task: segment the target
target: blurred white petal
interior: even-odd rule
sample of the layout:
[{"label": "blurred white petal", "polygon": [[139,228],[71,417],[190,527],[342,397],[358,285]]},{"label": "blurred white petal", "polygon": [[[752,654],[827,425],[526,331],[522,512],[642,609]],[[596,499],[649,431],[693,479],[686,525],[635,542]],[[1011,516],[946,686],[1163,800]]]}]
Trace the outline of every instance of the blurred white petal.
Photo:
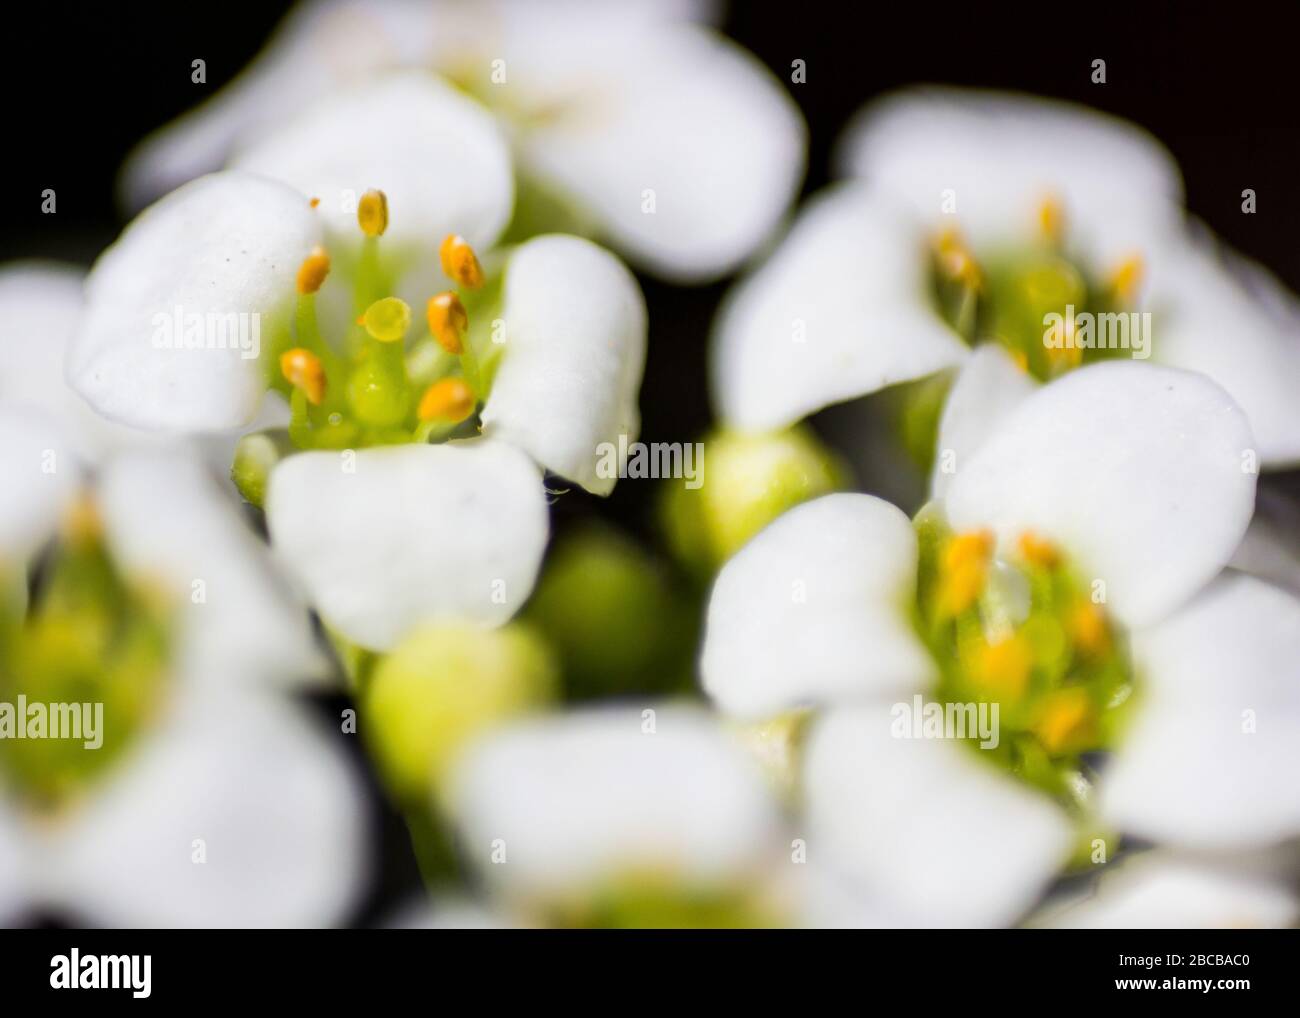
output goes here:
[{"label": "blurred white petal", "polygon": [[713,336],[712,386],[715,405],[726,424],[746,431],[783,427],[827,405],[860,396],[958,364],[967,354],[967,348],[931,305],[925,239],[913,223],[889,203],[857,186],[842,186],[817,196],[804,210],[771,259],[732,291],[720,314]]},{"label": "blurred white petal", "polygon": [[1300,358],[1300,302],[1261,266],[1219,246],[1204,228],[1172,235],[1167,246],[1153,262],[1149,299],[1155,315],[1154,357],[1162,363],[1204,373],[1222,385],[1246,412],[1256,438],[1261,464],[1273,467],[1300,465]]},{"label": "blurred white petal", "polygon": [[450,619],[500,625],[518,610],[532,589],[548,533],[547,506],[539,472],[523,453],[502,442],[478,440],[434,446],[416,445],[372,448],[358,452],[307,452],[288,457],[273,470],[265,509],[274,551],[327,622],[355,643],[374,649],[388,649],[416,624]]},{"label": "blurred white petal", "polygon": [[43,412],[33,409],[0,405],[0,565],[15,565],[20,569],[25,567],[26,561],[55,531],[65,508],[76,495],[82,483],[83,469],[66,429]]},{"label": "blurred white petal", "polygon": [[501,91],[544,112],[519,130],[525,167],[572,196],[597,217],[603,237],[637,264],[676,282],[701,282],[734,270],[772,233],[790,205],[803,174],[807,128],[784,86],[753,55],[713,32],[677,23],[636,24],[626,20],[613,31],[577,24],[541,43],[519,47],[506,58],[510,78]]},{"label": "blurred white petal", "polygon": [[[1135,125],[1085,107],[1025,95],[944,88],[919,88],[895,93],[864,108],[842,135],[839,155],[842,168],[882,192],[905,200],[929,229],[956,226],[977,250],[1024,242],[1037,234],[1041,203],[1050,198],[1062,205],[1071,245],[1103,270],[1179,217],[1182,198],[1181,179],[1172,157],[1155,139]],[[950,190],[955,201],[955,216],[943,204]]]},{"label": "blurred white petal", "polygon": [[181,635],[179,669],[188,673],[203,669],[207,676],[222,683],[274,681],[295,684],[320,684],[329,674],[329,666],[316,643],[305,607],[295,599],[275,571],[267,548],[249,531],[238,509],[192,455],[154,453],[118,456],[104,468],[99,484],[99,499],[111,548],[119,566],[160,583],[175,600]]},{"label": "blurred white petal", "polygon": [[16,810],[16,804],[4,796],[4,789],[0,786],[0,927],[7,927],[18,920],[32,904],[32,877],[27,864],[33,853],[20,815]]},{"label": "blurred white petal", "polygon": [[[464,852],[484,877],[511,896],[563,894],[640,868],[661,872],[669,866],[687,882],[733,882],[762,866],[781,845],[778,815],[757,766],[708,714],[692,707],[659,705],[653,733],[643,732],[643,712],[637,707],[580,710],[496,730],[469,749],[453,774],[451,800]],[[507,863],[493,865],[492,852],[497,841],[504,841]]]},{"label": "blurred white petal", "polygon": [[1222,863],[1215,864],[1158,852],[1137,857],[1104,874],[1094,895],[1072,906],[1045,916],[1042,925],[1060,928],[1117,929],[1175,929],[1284,928],[1300,922],[1300,900],[1283,882]]},{"label": "blurred white petal", "polygon": [[[358,776],[335,741],[346,737],[309,722],[292,708],[266,696],[204,697],[183,689],[160,724],[59,833],[50,851],[51,887],[60,906],[99,924],[128,927],[260,927],[332,925],[344,921],[366,878],[367,810]],[[207,861],[193,861],[201,847]]]},{"label": "blurred white petal", "polygon": [[1156,840],[1210,848],[1230,848],[1274,842],[1300,834],[1300,795],[1296,794],[1295,777],[1300,771],[1300,599],[1249,576],[1227,576],[1217,581],[1181,611],[1155,627],[1134,634],[1134,658],[1146,683],[1139,715],[1103,777],[1101,803],[1108,818],[1133,834]]},{"label": "blurred white petal", "polygon": [[965,463],[1012,409],[1038,388],[1037,381],[1016,364],[1004,347],[994,343],[980,344],[959,370],[946,398],[939,425],[935,462],[931,475],[931,498],[941,498],[946,491],[952,474],[945,469],[945,458],[951,454],[954,466]]},{"label": "blurred white petal", "polygon": [[635,442],[639,428],[638,395],[645,362],[646,314],[644,300],[635,279],[615,257],[591,242],[572,236],[552,235],[534,239],[516,250],[507,269],[504,310],[506,347],[482,416],[484,434],[503,439],[527,451],[542,466],[599,494],[609,494],[618,477],[597,475],[603,442],[619,448],[619,436]]},{"label": "blurred white petal", "polygon": [[[67,373],[71,385],[104,415],[136,427],[176,431],[209,431],[239,427],[254,419],[265,388],[263,361],[227,338],[224,347],[156,348],[156,334],[177,311],[199,322],[235,323],[227,316],[259,315],[261,348],[270,345],[274,315],[293,306],[296,270],[319,239],[319,225],[306,200],[284,185],[242,173],[220,173],[191,182],[142,213],[99,258],[86,281],[86,312],[68,352]],[[208,344],[224,338],[215,334],[203,336]]]},{"label": "blurred white petal", "polygon": [[1112,362],[1079,369],[1036,391],[1011,412],[968,461],[958,463],[945,499],[949,522],[958,530],[990,527],[1007,548],[1027,529],[1061,543],[1089,575],[1105,581],[1107,604],[1129,626],[1156,621],[1188,599],[1226,564],[1245,531],[1253,509],[1256,475],[1244,467],[1253,442],[1244,414],[1220,387],[1198,374],[1130,362]]},{"label": "blurred white petal", "polygon": [[943,740],[893,738],[889,705],[832,710],[815,723],[807,744],[804,787],[808,811],[808,852],[821,855],[887,908],[928,926],[999,926],[1014,922],[1033,902],[1068,856],[1073,837],[1068,817],[1046,797],[975,757],[975,750]]},{"label": "blurred white petal", "polygon": [[725,712],[750,717],[766,717],[797,705],[882,695],[909,695],[927,686],[934,673],[933,663],[911,627],[908,614],[916,583],[917,539],[909,519],[893,505],[868,495],[835,493],[791,509],[755,537],[721,569],[711,594],[700,668],[704,688]]},{"label": "blurred white petal", "polygon": [[[334,237],[357,243],[362,238],[356,220],[356,200],[370,188],[382,190],[388,199],[389,225],[383,240],[401,250],[433,252],[448,233],[460,234],[481,251],[492,245],[510,217],[514,192],[509,149],[492,116],[482,107],[433,75],[413,70],[385,76],[324,96],[301,114],[234,156],[232,166],[290,184],[304,196],[321,199],[317,210]],[[431,295],[437,283],[430,277],[425,284]]]},{"label": "blurred white petal", "polygon": [[129,208],[136,209],[193,178],[221,167],[237,144],[275,131],[281,124],[323,94],[345,84],[361,81],[387,67],[424,62],[433,48],[435,15],[433,5],[402,0],[322,0],[298,4],[273,35],[262,52],[237,78],[191,112],[150,135],[130,155],[123,171],[122,189]]}]

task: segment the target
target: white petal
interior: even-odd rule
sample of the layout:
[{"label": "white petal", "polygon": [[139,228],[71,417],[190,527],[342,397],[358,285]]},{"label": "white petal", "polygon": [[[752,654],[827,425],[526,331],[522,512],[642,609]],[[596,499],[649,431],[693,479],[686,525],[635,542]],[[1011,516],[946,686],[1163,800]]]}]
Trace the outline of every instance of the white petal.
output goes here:
[{"label": "white petal", "polygon": [[1141,713],[1103,778],[1101,801],[1107,816],[1130,832],[1147,838],[1209,848],[1228,848],[1271,843],[1300,834],[1300,795],[1296,794],[1295,775],[1300,772],[1300,599],[1248,576],[1224,576],[1173,617],[1134,636],[1134,655],[1148,688],[1143,693]]},{"label": "white petal", "polygon": [[522,159],[533,172],[577,198],[598,220],[605,237],[637,264],[675,281],[702,282],[735,269],[772,233],[792,200],[803,174],[806,127],[784,86],[752,55],[713,32],[679,24],[636,24],[625,18],[615,31],[574,30],[508,55],[508,89],[521,104],[558,111],[522,128]]},{"label": "white petal", "polygon": [[[242,426],[254,418],[265,387],[264,367],[257,353],[270,342],[276,316],[293,306],[296,270],[319,238],[319,226],[307,202],[287,186],[246,174],[222,173],[195,180],[143,212],[99,259],[87,279],[85,315],[67,356],[69,383],[101,413],[132,426],[177,431],[210,431]],[[183,329],[192,322],[205,325],[203,336],[174,336],[178,308]],[[188,347],[158,347],[169,327],[174,341],[203,340]],[[248,315],[240,332],[236,315]]]},{"label": "white petal", "polygon": [[1300,502],[1286,494],[1261,487],[1257,492],[1256,508],[1246,534],[1229,563],[1229,567],[1250,574],[1300,596]]},{"label": "white petal", "polygon": [[532,589],[548,533],[546,498],[538,471],[523,454],[502,442],[476,440],[435,446],[416,445],[367,449],[356,453],[309,452],[289,457],[273,470],[266,504],[268,525],[275,551],[326,621],[353,642],[374,649],[388,649],[416,624],[453,619],[496,625],[516,613]]},{"label": "white petal", "polygon": [[1076,370],[1034,393],[1007,415],[972,458],[958,464],[946,497],[947,518],[959,531],[989,526],[1006,547],[1028,529],[1061,543],[1091,576],[1105,581],[1108,606],[1129,625],[1149,623],[1172,611],[1215,575],[1228,560],[1245,531],[1252,512],[1256,475],[1244,467],[1253,441],[1243,413],[1222,389],[1200,375],[1131,362],[1110,362]]},{"label": "white petal", "polygon": [[[365,800],[358,776],[333,735],[268,697],[211,698],[184,694],[158,728],[62,833],[51,861],[59,905],[105,925],[132,927],[240,927],[332,925],[344,919],[366,878]],[[207,861],[193,861],[201,847]]]},{"label": "white petal", "polygon": [[260,55],[231,83],[193,111],[151,135],[132,152],[123,173],[123,192],[133,210],[199,175],[220,168],[237,144],[278,130],[286,120],[326,92],[347,83],[361,81],[389,66],[427,62],[435,41],[433,5],[397,0],[327,0],[299,3],[277,29]]},{"label": "white petal", "polygon": [[[1178,217],[1183,190],[1175,163],[1158,142],[1135,125],[1080,106],[1023,95],[929,87],[900,92],[866,107],[845,131],[839,155],[845,170],[884,192],[905,199],[930,229],[956,224],[978,251],[1023,242],[1035,235],[1041,203],[1049,197],[1062,204],[1072,245],[1103,267]],[[944,200],[955,200],[955,217]]]},{"label": "white petal", "polygon": [[1059,928],[1119,929],[1204,929],[1281,928],[1293,926],[1300,918],[1300,900],[1283,882],[1229,866],[1198,861],[1158,852],[1136,858],[1103,875],[1095,896],[1047,917],[1047,925]]},{"label": "white petal", "polygon": [[[497,730],[469,749],[452,777],[452,803],[464,853],[485,876],[507,892],[526,896],[570,891],[634,868],[676,867],[688,880],[732,882],[759,867],[780,843],[778,814],[755,764],[706,713],[693,708],[661,705],[656,709],[654,733],[644,733],[641,708],[585,709]],[[504,839],[508,864],[492,864],[493,842]]]},{"label": "white petal", "polygon": [[940,421],[935,462],[931,476],[931,498],[941,498],[947,489],[952,473],[947,468],[949,455],[953,467],[966,462],[1012,409],[1039,387],[1034,379],[1017,365],[1004,348],[997,344],[988,343],[979,345],[958,372],[946,399]]},{"label": "white petal", "polygon": [[383,922],[382,929],[429,929],[452,930],[477,929],[506,929],[515,927],[509,916],[488,907],[485,903],[456,894],[444,894],[431,901],[421,899],[404,904]]},{"label": "white petal", "polygon": [[935,667],[911,627],[908,614],[916,583],[917,540],[909,519],[891,504],[864,494],[835,494],[795,507],[766,528],[729,561],[719,573],[710,598],[701,664],[702,684],[710,696],[728,713],[751,717],[769,716],[796,705],[866,697],[910,694],[928,685]]},{"label": "white petal", "polygon": [[99,415],[67,384],[64,368],[65,354],[78,325],[83,307],[84,270],[75,266],[51,262],[19,262],[0,267],[0,399],[11,405],[19,403],[40,409],[59,422],[80,455],[90,460],[110,449],[156,444],[160,439],[156,435],[121,426]]},{"label": "white petal", "polygon": [[[447,233],[460,234],[479,250],[487,250],[507,223],[513,204],[513,179],[507,142],[489,113],[473,101],[429,73],[406,70],[323,97],[302,114],[236,155],[231,165],[290,184],[304,195],[321,199],[318,210],[335,236],[353,243],[361,238],[356,219],[356,200],[368,189],[379,188],[388,198],[389,224],[384,241],[402,250],[432,254]],[[427,277],[426,286],[432,294],[435,281]]]},{"label": "white petal", "polygon": [[615,257],[588,240],[552,234],[523,244],[511,258],[507,271],[504,308],[506,348],[482,416],[484,433],[510,442],[530,453],[540,465],[598,494],[609,494],[619,472],[599,469],[611,459],[601,454],[603,442],[619,450],[621,435],[629,443],[636,440],[640,421],[637,401],[644,367],[647,328],[645,303],[635,279]]},{"label": "white petal", "polygon": [[307,612],[276,573],[267,548],[247,528],[239,510],[193,456],[155,453],[120,456],[109,463],[101,475],[99,497],[110,545],[119,564],[134,574],[150,577],[174,598],[182,642],[180,668],[188,673],[201,669],[222,683],[269,681],[319,685],[329,674],[328,665],[315,641]]},{"label": "white petal", "polygon": [[0,786],[0,927],[7,928],[21,917],[25,909],[31,906],[31,886],[32,880],[27,863],[32,856],[33,847],[29,842],[20,814],[16,811],[16,804],[5,796],[4,789]]},{"label": "white petal", "polygon": [[1203,372],[1223,386],[1245,410],[1255,435],[1262,465],[1276,467],[1300,465],[1300,405],[1294,395],[1300,388],[1300,301],[1263,267],[1217,245],[1205,229],[1197,229],[1190,238],[1183,232],[1172,235],[1166,248],[1153,257],[1150,301],[1155,313],[1154,357],[1164,364]]},{"label": "white petal", "polygon": [[804,787],[808,811],[808,852],[820,854],[889,908],[926,925],[961,926],[1005,925],[1017,919],[1032,903],[1067,857],[1073,836],[1066,815],[1045,797],[975,757],[975,750],[943,740],[893,738],[889,705],[833,710],[816,723],[807,746]]},{"label": "white petal", "polygon": [[713,334],[712,384],[715,403],[726,424],[745,430],[780,428],[832,403],[854,398],[955,365],[965,357],[968,349],[935,311],[928,292],[925,241],[919,230],[888,203],[858,187],[842,186],[814,198],[770,260],[729,294]]},{"label": "white petal", "polygon": [[0,405],[0,566],[15,565],[21,569],[28,559],[53,533],[64,510],[80,489],[84,472],[72,442],[60,425],[41,412],[33,409]]}]

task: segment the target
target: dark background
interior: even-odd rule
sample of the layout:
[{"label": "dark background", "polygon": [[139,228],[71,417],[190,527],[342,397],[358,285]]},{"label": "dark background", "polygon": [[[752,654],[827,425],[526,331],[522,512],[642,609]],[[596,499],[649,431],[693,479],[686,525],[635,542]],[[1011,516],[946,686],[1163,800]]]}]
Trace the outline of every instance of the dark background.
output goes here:
[{"label": "dark background", "polygon": [[[1295,71],[1300,8],[1294,0],[1265,5],[1178,3],[1016,5],[846,2],[763,3],[738,0],[723,27],[784,80],[810,125],[811,151],[805,194],[829,181],[828,155],[841,127],[862,102],[892,87],[926,81],[1016,89],[1079,101],[1134,120],[1154,133],[1173,153],[1184,173],[1189,208],[1231,244],[1267,265],[1293,288],[1300,288],[1300,92]],[[6,42],[0,66],[0,95],[4,95],[3,154],[0,165],[7,210],[0,228],[0,261],[40,255],[88,264],[124,223],[114,203],[115,171],[134,142],[226,83],[255,54],[288,5],[273,3],[46,3],[8,6],[3,14]],[[693,441],[709,423],[704,354],[708,327],[724,284],[685,290],[642,279],[651,310],[650,354],[642,396],[645,441]],[[398,820],[382,819],[388,866],[362,918],[370,921],[419,884]],[[600,512],[639,530],[648,523],[644,492],[624,484]],[[562,516],[588,511],[595,500],[573,497],[561,501]],[[207,60],[207,84],[192,85],[190,62],[197,57]],[[807,83],[789,85],[791,60],[807,63]],[[1107,63],[1107,84],[1091,83],[1091,62],[1100,57]],[[40,213],[41,191],[57,191],[57,214]],[[1241,213],[1241,190],[1257,191],[1258,213]]]}]

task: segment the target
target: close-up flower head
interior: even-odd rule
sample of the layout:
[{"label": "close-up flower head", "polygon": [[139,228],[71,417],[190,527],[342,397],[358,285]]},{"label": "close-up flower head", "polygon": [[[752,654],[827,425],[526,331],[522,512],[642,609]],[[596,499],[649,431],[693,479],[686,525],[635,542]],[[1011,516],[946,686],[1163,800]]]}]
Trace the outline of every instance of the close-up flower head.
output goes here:
[{"label": "close-up flower head", "polygon": [[[871,978],[929,982],[940,995],[993,981],[1024,995],[1253,992],[1286,986],[1285,944],[1240,929],[1300,928],[1300,245],[1285,17],[1201,9],[899,10],[887,29],[842,6],[653,0],[304,0],[234,8],[66,5],[18,12],[7,82],[14,101],[0,269],[0,925],[25,930],[0,964],[21,992],[97,991],[129,998],[242,1000],[256,974],[279,985],[268,1000],[351,1005],[380,985],[415,991],[459,946],[546,930],[890,930],[866,949]],[[546,936],[520,966],[633,973],[656,945],[628,942],[614,959],[545,956]],[[38,45],[69,69],[113,53],[113,71],[56,94]],[[166,938],[178,930],[275,930],[261,940]],[[1019,928],[1015,951],[968,931]],[[235,957],[243,976],[215,987],[215,966]],[[286,930],[368,930],[322,942]]]}]

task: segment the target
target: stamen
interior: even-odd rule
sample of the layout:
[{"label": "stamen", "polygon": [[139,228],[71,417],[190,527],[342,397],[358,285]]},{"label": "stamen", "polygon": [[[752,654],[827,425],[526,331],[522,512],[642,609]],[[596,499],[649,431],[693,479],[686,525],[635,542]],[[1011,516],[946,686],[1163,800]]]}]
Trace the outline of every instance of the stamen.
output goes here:
[{"label": "stamen", "polygon": [[1054,245],[1059,245],[1063,237],[1065,228],[1065,219],[1064,208],[1060,200],[1054,196],[1050,195],[1041,200],[1038,210],[1038,218],[1039,228],[1045,240]]},{"label": "stamen", "polygon": [[463,336],[468,327],[468,318],[467,313],[457,294],[452,291],[447,291],[430,298],[427,307],[427,318],[430,331],[440,347],[450,354],[460,355],[464,348]]},{"label": "stamen", "polygon": [[314,209],[318,207],[320,203],[320,197],[312,197],[309,204],[312,209]]},{"label": "stamen", "polygon": [[103,521],[97,506],[92,498],[83,492],[72,501],[65,513],[62,528],[65,537],[72,545],[88,545],[101,539],[103,534]]},{"label": "stamen", "polygon": [[373,189],[364,193],[358,202],[357,213],[358,224],[367,237],[377,237],[385,233],[388,223],[388,209],[386,196],[383,191]]},{"label": "stamen", "polygon": [[411,309],[403,300],[393,297],[386,297],[374,302],[367,309],[362,317],[362,323],[367,333],[374,339],[383,343],[393,343],[402,341],[410,327],[411,319]]},{"label": "stamen", "polygon": [[983,645],[977,655],[974,665],[974,677],[981,687],[1002,701],[1013,702],[1020,700],[1026,691],[1034,659],[1032,649],[1027,640],[1021,635],[1017,634]]},{"label": "stamen", "polygon": [[1057,691],[1045,702],[1033,730],[1040,741],[1050,754],[1055,755],[1085,749],[1096,742],[1096,712],[1086,690],[1078,686]]},{"label": "stamen", "polygon": [[452,423],[458,423],[466,419],[474,410],[476,403],[474,392],[464,380],[454,377],[448,377],[435,382],[427,388],[420,401],[417,413],[420,420],[426,422],[438,421]]},{"label": "stamen", "polygon": [[1124,301],[1130,304],[1134,302],[1144,274],[1144,262],[1140,254],[1134,253],[1122,261],[1112,272],[1108,280],[1111,290]]},{"label": "stamen", "polygon": [[445,275],[461,285],[471,289],[477,289],[483,285],[484,277],[480,264],[471,245],[461,235],[449,234],[442,242],[440,249],[441,266]]},{"label": "stamen", "polygon": [[1027,562],[1044,569],[1053,569],[1060,563],[1061,559],[1059,550],[1053,543],[1040,537],[1032,531],[1025,531],[1019,536],[1018,547],[1021,555]]},{"label": "stamen", "polygon": [[1081,601],[1071,612],[1068,619],[1067,629],[1075,646],[1083,655],[1093,658],[1101,657],[1109,648],[1110,638],[1109,631],[1104,614],[1097,606],[1087,601]]},{"label": "stamen", "polygon": [[327,383],[326,374],[320,358],[305,348],[298,347],[285,351],[280,358],[280,366],[283,377],[297,390],[301,391],[312,405],[319,405],[323,400]]},{"label": "stamen", "polygon": [[937,608],[941,617],[955,617],[968,609],[977,600],[985,585],[989,558],[993,547],[993,538],[990,532],[982,530],[957,535],[951,538],[944,550],[941,564]]},{"label": "stamen", "polygon": [[297,292],[301,295],[314,294],[318,292],[329,272],[331,265],[329,255],[323,247],[316,246],[302,263],[298,271],[296,283]]}]

